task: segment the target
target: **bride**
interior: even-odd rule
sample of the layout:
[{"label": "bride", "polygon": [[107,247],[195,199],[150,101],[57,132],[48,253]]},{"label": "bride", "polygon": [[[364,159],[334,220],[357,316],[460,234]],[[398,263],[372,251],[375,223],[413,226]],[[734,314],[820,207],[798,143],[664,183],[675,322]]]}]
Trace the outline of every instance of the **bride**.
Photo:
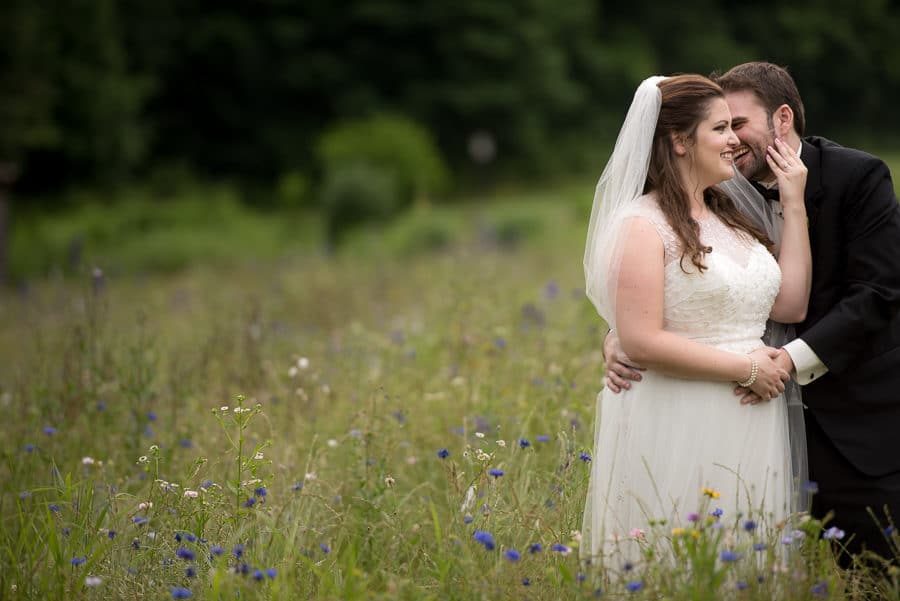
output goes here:
[{"label": "bride", "polygon": [[[732,167],[732,150],[739,145],[721,88],[699,74],[648,78],[639,86],[595,195],[584,261],[588,296],[616,335],[625,354],[645,368],[641,384],[618,394],[598,395],[593,459],[584,517],[583,555],[598,556],[620,547],[634,529],[645,529],[650,521],[663,519],[676,526],[701,509],[701,490],[716,491],[714,505],[731,518],[738,512],[756,519],[784,519],[791,509],[793,474],[787,405],[782,394],[788,375],[772,361],[780,351],[761,343],[767,317],[786,324],[803,320],[810,290],[811,261],[803,195],[807,171],[794,150],[777,140],[765,158],[778,179],[785,223],[779,249],[775,249],[770,237],[743,213],[738,203],[762,203],[760,198]],[[772,402],[742,406],[732,393],[736,382]],[[716,185],[730,179],[728,196]]]}]

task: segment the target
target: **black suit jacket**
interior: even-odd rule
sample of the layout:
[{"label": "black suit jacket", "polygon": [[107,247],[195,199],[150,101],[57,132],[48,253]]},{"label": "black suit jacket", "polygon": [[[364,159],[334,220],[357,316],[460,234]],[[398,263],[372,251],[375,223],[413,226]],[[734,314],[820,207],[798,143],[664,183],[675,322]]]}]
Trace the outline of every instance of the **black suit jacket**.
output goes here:
[{"label": "black suit jacket", "polygon": [[810,346],[828,368],[828,373],[803,388],[804,403],[840,452],[861,472],[876,477],[900,470],[900,290],[900,210],[887,166],[878,158],[819,137],[804,138],[801,157],[809,170],[805,195],[813,262],[812,287],[806,321],[796,327],[798,335]]}]

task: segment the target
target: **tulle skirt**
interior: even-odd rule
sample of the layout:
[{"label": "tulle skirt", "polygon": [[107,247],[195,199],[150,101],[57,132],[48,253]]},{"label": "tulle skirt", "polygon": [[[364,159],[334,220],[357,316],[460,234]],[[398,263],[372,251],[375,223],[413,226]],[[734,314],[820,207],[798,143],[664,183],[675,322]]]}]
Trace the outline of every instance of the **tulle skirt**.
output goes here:
[{"label": "tulle skirt", "polygon": [[[684,380],[649,371],[643,372],[643,380],[617,394],[605,390],[598,395],[592,467],[583,523],[582,556],[596,557],[629,551],[622,541],[634,538],[635,529],[649,531],[651,521],[666,520],[666,529],[690,526],[691,513],[721,513],[721,519],[731,521],[739,514],[760,523],[774,524],[788,517],[791,501],[792,479],[787,410],[783,396],[757,405],[741,405],[733,392],[733,383]],[[716,498],[702,494],[704,488],[714,492]]]}]

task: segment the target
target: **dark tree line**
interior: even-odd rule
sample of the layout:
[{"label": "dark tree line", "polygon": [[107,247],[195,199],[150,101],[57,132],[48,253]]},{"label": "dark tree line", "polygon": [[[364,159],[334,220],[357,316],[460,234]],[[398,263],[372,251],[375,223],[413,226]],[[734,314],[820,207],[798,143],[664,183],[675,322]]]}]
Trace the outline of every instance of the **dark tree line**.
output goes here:
[{"label": "dark tree line", "polygon": [[797,3],[690,0],[674,3],[526,0],[503,2],[424,0],[350,0],[337,4],[320,0],[66,0],[6,0],[0,10],[0,184],[6,192],[14,179],[17,198],[58,190],[72,184],[100,184],[139,177],[158,165],[177,164],[199,173],[270,182],[289,169],[315,174],[315,144],[322,132],[334,123],[383,110],[406,115],[431,129],[452,169],[464,170],[469,163],[467,144],[472,132],[487,131],[497,140],[497,167],[512,173],[553,173],[563,168],[592,168],[613,135],[635,83],[648,74],[693,71],[705,73],[748,59],[766,59],[788,65],[802,87],[812,129],[835,136],[867,136],[878,144],[900,132],[900,114],[892,108],[900,90],[900,5],[887,0],[807,0]]}]

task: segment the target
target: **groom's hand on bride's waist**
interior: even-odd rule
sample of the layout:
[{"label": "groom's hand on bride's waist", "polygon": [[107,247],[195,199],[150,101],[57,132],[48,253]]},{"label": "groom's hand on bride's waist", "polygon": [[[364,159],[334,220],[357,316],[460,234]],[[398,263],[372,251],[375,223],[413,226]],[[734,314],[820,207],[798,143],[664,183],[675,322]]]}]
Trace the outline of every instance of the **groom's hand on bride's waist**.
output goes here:
[{"label": "groom's hand on bride's waist", "polygon": [[631,388],[631,381],[640,381],[642,377],[640,373],[644,369],[630,359],[624,352],[614,331],[610,331],[604,341],[603,352],[606,365],[606,375],[605,380],[606,388],[617,394],[622,390]]}]

